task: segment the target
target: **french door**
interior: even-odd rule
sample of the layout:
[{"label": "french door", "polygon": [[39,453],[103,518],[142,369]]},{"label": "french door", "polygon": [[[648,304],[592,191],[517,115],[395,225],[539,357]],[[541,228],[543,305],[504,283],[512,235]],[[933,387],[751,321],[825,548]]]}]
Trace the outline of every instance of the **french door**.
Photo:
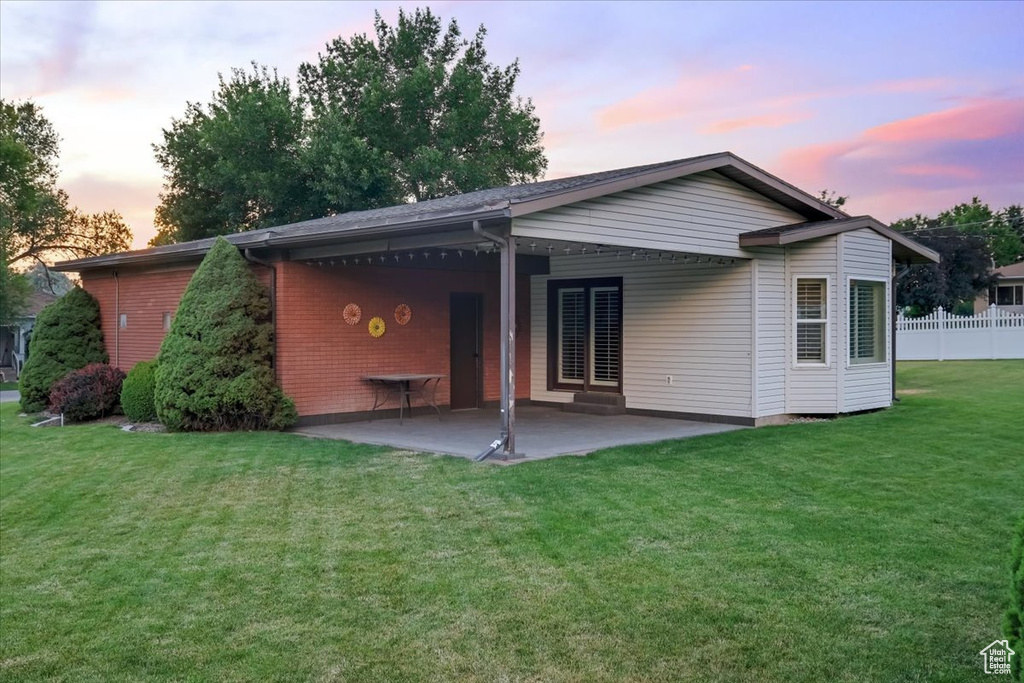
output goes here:
[{"label": "french door", "polygon": [[549,388],[582,391],[604,391],[617,392],[621,390],[622,337],[622,289],[621,278],[601,278],[603,279],[549,281],[549,354]]}]

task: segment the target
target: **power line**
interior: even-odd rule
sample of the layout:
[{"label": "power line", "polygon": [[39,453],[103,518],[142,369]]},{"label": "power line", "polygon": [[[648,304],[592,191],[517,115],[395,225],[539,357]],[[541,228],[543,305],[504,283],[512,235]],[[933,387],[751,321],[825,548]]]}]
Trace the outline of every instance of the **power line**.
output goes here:
[{"label": "power line", "polygon": [[999,222],[1013,223],[1024,220],[1024,215],[1010,218],[994,218],[984,221],[965,223],[958,223],[939,226],[933,226],[899,231],[901,232],[910,233],[923,232],[933,230],[979,226]]}]

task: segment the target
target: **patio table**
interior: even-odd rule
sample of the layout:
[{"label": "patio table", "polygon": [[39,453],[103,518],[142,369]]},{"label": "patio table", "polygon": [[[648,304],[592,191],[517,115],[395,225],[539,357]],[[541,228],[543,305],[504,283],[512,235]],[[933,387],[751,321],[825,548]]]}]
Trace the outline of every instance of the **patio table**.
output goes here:
[{"label": "patio table", "polygon": [[447,375],[437,374],[389,374],[385,375],[368,375],[361,377],[365,381],[370,382],[374,390],[374,404],[370,412],[370,421],[372,421],[376,410],[397,394],[399,401],[399,423],[401,426],[404,416],[404,409],[407,405],[411,416],[412,412],[411,400],[414,396],[420,398],[424,404],[433,408],[441,420],[441,412],[436,403],[436,395],[438,384]]}]

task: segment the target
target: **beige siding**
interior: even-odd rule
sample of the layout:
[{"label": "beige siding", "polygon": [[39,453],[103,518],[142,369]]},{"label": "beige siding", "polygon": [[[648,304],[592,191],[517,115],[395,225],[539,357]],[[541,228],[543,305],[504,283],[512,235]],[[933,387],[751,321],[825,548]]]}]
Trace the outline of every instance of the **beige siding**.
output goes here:
[{"label": "beige siding", "polygon": [[850,412],[891,406],[891,366],[888,361],[891,348],[891,286],[887,283],[886,344],[886,363],[865,365],[849,365],[848,360],[849,314],[847,304],[849,300],[849,278],[859,278],[889,281],[891,274],[891,241],[867,228],[840,235],[842,259],[842,314],[840,321],[842,328],[840,360],[843,372],[841,412]]},{"label": "beige siding", "polygon": [[755,417],[761,417],[786,413],[785,386],[787,364],[786,323],[786,300],[785,259],[784,250],[780,248],[761,248],[749,250],[751,254],[756,256],[757,307],[756,318],[756,342],[757,355],[756,388],[757,404]]},{"label": "beige siding", "polygon": [[799,215],[744,187],[714,172],[707,172],[585,201],[515,219],[513,223],[513,234],[526,238],[559,240],[736,257],[746,255],[738,246],[738,233],[803,221]]},{"label": "beige siding", "polygon": [[[751,262],[738,259],[734,265],[687,265],[617,258],[613,255],[552,256],[550,276],[533,276],[531,308],[531,399],[564,403],[572,400],[572,392],[547,390],[547,280],[554,279],[621,276],[623,280],[623,390],[628,408],[750,417],[752,412]],[[671,386],[665,381],[668,374],[674,377]]]},{"label": "beige siding", "polygon": [[[786,382],[786,413],[831,414],[839,412],[838,389],[839,376],[838,329],[838,298],[837,238],[833,236],[817,240],[791,245],[785,248],[786,256]],[[828,322],[827,365],[796,365],[795,360],[795,286],[797,278],[823,278],[828,280]]]}]

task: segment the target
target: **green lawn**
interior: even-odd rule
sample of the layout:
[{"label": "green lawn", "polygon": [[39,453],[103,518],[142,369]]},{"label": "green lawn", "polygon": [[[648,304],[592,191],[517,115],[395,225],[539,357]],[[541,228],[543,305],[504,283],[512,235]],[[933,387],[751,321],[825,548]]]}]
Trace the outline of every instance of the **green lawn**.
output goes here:
[{"label": "green lawn", "polygon": [[1024,508],[1024,362],[905,363],[899,375],[906,397],[896,409],[833,421],[751,430],[506,467],[277,434],[186,435],[125,433],[111,426],[30,429],[8,404],[0,412],[0,679],[86,681],[618,681],[985,681],[978,651],[998,636],[1008,586],[1009,532]]},{"label": "green lawn", "polygon": [[0,390],[4,391],[11,390],[18,390],[19,385],[17,381],[10,382],[0,382]]}]

